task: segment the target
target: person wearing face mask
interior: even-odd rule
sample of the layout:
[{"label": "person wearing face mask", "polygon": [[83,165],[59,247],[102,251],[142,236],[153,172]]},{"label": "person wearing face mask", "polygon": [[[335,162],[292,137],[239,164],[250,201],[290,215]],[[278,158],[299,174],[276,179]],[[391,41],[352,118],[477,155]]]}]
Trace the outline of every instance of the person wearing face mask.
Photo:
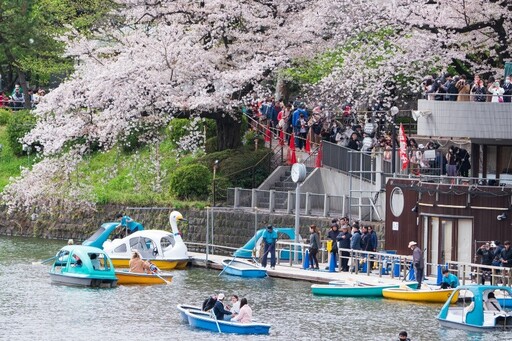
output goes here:
[{"label": "person wearing face mask", "polygon": [[503,102],[505,102],[510,103],[512,100],[512,75],[508,75],[505,80],[503,87],[504,92],[503,95]]},{"label": "person wearing face mask", "polygon": [[503,98],[504,90],[500,85],[499,81],[495,81],[489,86],[488,91],[492,96],[491,102],[497,103],[499,102],[503,102]]}]

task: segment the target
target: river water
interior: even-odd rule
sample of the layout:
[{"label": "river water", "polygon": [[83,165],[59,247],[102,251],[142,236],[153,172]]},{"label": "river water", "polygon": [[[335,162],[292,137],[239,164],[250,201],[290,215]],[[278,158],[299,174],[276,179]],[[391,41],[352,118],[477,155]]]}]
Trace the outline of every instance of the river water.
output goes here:
[{"label": "river water", "polygon": [[[412,340],[512,340],[512,332],[471,333],[459,330],[439,327],[436,317],[441,305],[410,303],[381,299],[315,297],[311,294],[309,282],[269,278],[249,280],[226,275],[218,276],[220,271],[197,268],[174,272],[173,284],[152,286],[122,286],[112,289],[92,289],[50,285],[49,265],[41,265],[38,261],[52,257],[64,245],[65,241],[0,236],[0,340],[107,341],[148,339],[153,341],[168,340],[396,340],[400,330],[407,330]],[[247,297],[256,319],[272,324],[270,336],[248,336],[219,334],[191,329],[188,325],[182,323],[175,304],[184,303],[200,305],[207,296],[215,292],[223,292],[228,296],[234,294]]]}]

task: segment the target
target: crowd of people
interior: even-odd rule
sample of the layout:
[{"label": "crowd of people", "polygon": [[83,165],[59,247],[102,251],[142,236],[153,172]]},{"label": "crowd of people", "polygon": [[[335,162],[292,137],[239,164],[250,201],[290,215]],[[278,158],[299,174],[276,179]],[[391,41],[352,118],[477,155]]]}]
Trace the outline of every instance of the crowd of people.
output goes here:
[{"label": "crowd of people", "polygon": [[[368,153],[381,153],[384,160],[388,162],[392,161],[393,144],[392,137],[392,123],[380,107],[371,113],[370,117],[357,117],[350,107],[346,106],[342,115],[335,114],[327,110],[320,104],[314,107],[310,112],[301,97],[287,104],[282,101],[276,101],[273,97],[269,97],[264,100],[254,100],[245,113],[252,117],[252,129],[262,134],[270,134],[276,139],[281,139],[290,146],[290,137],[294,137],[294,147],[299,151],[306,151],[309,142],[311,150],[323,140],[337,144],[351,149]],[[460,146],[441,147],[439,143],[432,141],[424,143],[417,143],[415,139],[406,137],[409,172],[416,175],[425,174],[443,176],[457,176],[468,177],[471,166],[470,155],[468,151]],[[394,148],[399,149],[400,143],[396,139]]]},{"label": "crowd of people", "polygon": [[491,75],[487,80],[482,80],[480,75],[475,75],[472,82],[468,81],[466,75],[460,75],[454,76],[450,73],[447,73],[437,78],[430,76],[426,77],[422,82],[422,86],[425,99],[441,101],[464,101],[487,102],[501,102],[510,103],[512,98],[512,76],[508,75],[502,82]]},{"label": "crowd of people", "polygon": [[36,106],[40,101],[43,96],[45,96],[45,90],[40,88],[36,90],[29,88],[26,95],[24,94],[23,89],[20,84],[16,84],[14,88],[10,94],[4,91],[0,91],[0,108],[21,109],[25,107],[25,103],[27,95],[30,100],[30,104],[32,108]]},{"label": "crowd of people", "polygon": [[[511,242],[507,240],[503,244],[498,240],[490,242],[486,242],[479,247],[476,252],[476,255],[480,257],[480,262],[482,265],[495,266],[506,268],[506,270],[511,271],[512,265],[512,253]],[[481,284],[485,284],[488,279],[492,285],[495,280],[492,275],[492,271],[488,268],[483,268],[482,274],[480,278]]]}]

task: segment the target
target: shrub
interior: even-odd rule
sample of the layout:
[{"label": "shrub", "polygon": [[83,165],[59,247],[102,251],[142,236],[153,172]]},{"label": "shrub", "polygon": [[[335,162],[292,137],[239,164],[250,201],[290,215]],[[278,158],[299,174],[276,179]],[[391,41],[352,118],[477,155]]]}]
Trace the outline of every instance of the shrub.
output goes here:
[{"label": "shrub", "polygon": [[36,117],[29,112],[30,111],[20,110],[13,114],[9,120],[7,127],[7,131],[9,140],[9,143],[14,154],[18,156],[22,156],[26,152],[33,152],[33,145],[26,151],[23,150],[23,146],[20,141],[29,131],[35,127],[36,121]]},{"label": "shrub", "polygon": [[217,137],[211,137],[206,140],[205,149],[206,153],[212,153],[217,151]]},{"label": "shrub", "polygon": [[257,138],[258,142],[258,146],[264,146],[265,144],[264,138],[263,134],[260,134],[252,130],[248,130],[244,135],[242,141],[243,145],[253,146],[255,145],[255,141]]},{"label": "shrub", "polygon": [[191,200],[195,199],[200,200],[204,199],[208,197],[211,180],[211,174],[206,166],[198,164],[192,164],[183,166],[182,166],[174,171],[170,178],[170,187],[171,193],[179,199],[186,200]]},{"label": "shrub", "polygon": [[12,115],[12,113],[10,110],[4,109],[0,109],[0,126],[4,126],[7,125]]}]

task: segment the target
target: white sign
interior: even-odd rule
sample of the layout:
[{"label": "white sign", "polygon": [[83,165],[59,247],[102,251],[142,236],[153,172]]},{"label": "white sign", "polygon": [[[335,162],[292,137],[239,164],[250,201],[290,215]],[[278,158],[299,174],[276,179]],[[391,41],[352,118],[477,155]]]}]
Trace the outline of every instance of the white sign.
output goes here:
[{"label": "white sign", "polygon": [[392,224],[392,230],[394,231],[398,231],[399,229],[399,222],[393,221]]}]

